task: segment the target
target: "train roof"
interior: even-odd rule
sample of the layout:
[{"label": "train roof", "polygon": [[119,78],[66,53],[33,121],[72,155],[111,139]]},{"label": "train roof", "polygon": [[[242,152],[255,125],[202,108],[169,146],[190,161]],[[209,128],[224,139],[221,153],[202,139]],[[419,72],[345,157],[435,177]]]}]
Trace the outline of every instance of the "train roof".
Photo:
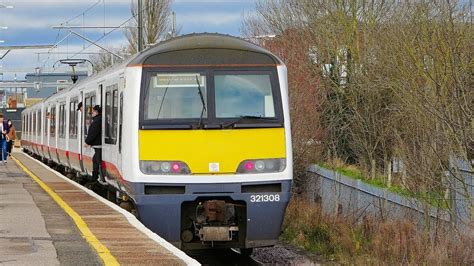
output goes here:
[{"label": "train roof", "polygon": [[43,99],[44,100],[31,106],[33,108],[37,106],[51,98],[59,97],[69,91],[95,79],[99,79],[106,74],[128,66],[144,66],[149,65],[153,66],[168,65],[250,65],[279,65],[284,63],[280,59],[265,49],[244,39],[228,35],[213,33],[193,33],[166,40],[148,48],[141,52],[134,55],[122,62],[109,67],[87,78],[81,80],[77,83],[59,92],[53,94]]},{"label": "train roof", "polygon": [[[271,64],[275,65],[284,63],[280,59],[265,49],[246,40],[228,35],[213,33],[194,33],[167,40],[149,48],[138,54],[128,62],[127,66],[142,65],[163,65],[171,62],[179,65],[180,61],[187,64],[193,65],[194,63],[198,64],[207,59],[206,63],[213,64],[219,64],[223,63],[222,58],[227,56],[227,61],[231,61],[235,64],[245,64],[249,65],[262,64]],[[193,60],[193,53],[198,49],[200,55]],[[206,49],[210,54],[210,58],[205,58]],[[221,53],[216,54],[220,49]],[[182,60],[178,57],[183,56]],[[170,54],[167,58],[166,54]]]}]

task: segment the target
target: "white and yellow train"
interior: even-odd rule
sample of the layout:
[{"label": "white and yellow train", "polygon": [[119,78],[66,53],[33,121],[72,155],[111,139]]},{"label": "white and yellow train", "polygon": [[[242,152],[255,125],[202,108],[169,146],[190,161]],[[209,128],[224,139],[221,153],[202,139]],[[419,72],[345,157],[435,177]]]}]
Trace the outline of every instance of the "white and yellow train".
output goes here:
[{"label": "white and yellow train", "polygon": [[[169,40],[147,49],[128,60],[81,81],[24,110],[22,114],[22,147],[28,152],[77,176],[91,175],[93,150],[83,145],[91,119],[91,110],[94,105],[101,105],[103,111],[102,172],[107,182],[106,189],[117,195],[117,200],[131,204],[142,223],[175,245],[184,249],[223,248],[239,248],[248,255],[253,247],[271,246],[276,243],[290,196],[292,177],[292,154],[286,66],[274,55],[260,47],[238,38],[216,34],[192,34]],[[83,113],[76,111],[79,102],[83,103]]]}]

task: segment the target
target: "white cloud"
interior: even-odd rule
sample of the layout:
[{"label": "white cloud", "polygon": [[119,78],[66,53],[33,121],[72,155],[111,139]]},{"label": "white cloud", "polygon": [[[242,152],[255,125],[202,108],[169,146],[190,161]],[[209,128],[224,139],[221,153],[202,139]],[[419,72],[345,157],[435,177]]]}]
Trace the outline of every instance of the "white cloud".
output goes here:
[{"label": "white cloud", "polygon": [[[58,26],[65,21],[53,16],[43,17],[33,17],[29,15],[6,14],[2,14],[2,19],[5,26],[8,26],[9,30],[22,29],[51,29],[52,26]],[[105,22],[105,26],[110,26],[115,27],[120,25],[130,18],[119,17],[115,16],[106,18]],[[87,18],[84,25],[87,26],[104,26],[104,19],[97,17],[93,17],[91,18]],[[77,25],[82,26],[82,23],[72,22],[68,25]],[[88,31],[103,31],[103,29],[88,29]]]},{"label": "white cloud", "polygon": [[[17,0],[11,1],[13,0],[2,1],[2,4],[15,6],[13,8],[22,7],[31,7],[32,5],[36,5],[40,4],[41,6],[50,5],[56,8],[59,4],[64,5],[83,5],[86,7],[94,4],[100,2],[98,5],[102,5],[102,0],[83,0],[79,1],[75,0]],[[106,5],[111,4],[129,4],[132,2],[129,0],[106,0],[105,3]]]},{"label": "white cloud", "polygon": [[234,12],[189,12],[187,13],[183,13],[177,14],[177,20],[178,24],[202,24],[214,26],[219,26],[231,24],[240,23],[241,19],[241,14]]}]

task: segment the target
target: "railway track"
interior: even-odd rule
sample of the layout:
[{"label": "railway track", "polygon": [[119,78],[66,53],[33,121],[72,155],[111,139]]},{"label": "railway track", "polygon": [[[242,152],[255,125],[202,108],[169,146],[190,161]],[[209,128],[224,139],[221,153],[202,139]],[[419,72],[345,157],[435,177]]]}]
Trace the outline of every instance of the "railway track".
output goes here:
[{"label": "railway track", "polygon": [[242,266],[240,265],[257,266],[264,265],[264,264],[256,260],[251,257],[242,256],[236,252],[230,249],[224,249],[222,250],[200,250],[186,251],[187,255],[195,259],[203,265],[216,266],[220,265],[233,266]]}]

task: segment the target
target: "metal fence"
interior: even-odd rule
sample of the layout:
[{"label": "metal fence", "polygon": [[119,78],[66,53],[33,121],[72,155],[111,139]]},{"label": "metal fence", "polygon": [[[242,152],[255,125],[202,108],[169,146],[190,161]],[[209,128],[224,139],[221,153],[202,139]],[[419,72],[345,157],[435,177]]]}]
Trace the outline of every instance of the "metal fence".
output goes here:
[{"label": "metal fence", "polygon": [[[467,229],[471,231],[473,227],[472,216],[472,194],[469,197],[462,193],[454,193],[452,211],[441,208],[436,208],[425,202],[411,197],[402,196],[385,188],[375,187],[360,180],[351,178],[334,171],[315,165],[309,166],[309,179],[306,193],[311,201],[319,203],[324,213],[334,215],[339,215],[361,221],[367,216],[385,219],[409,219],[421,226],[438,224],[440,223],[445,225],[450,224],[458,226],[462,230]],[[473,177],[472,172],[466,172],[464,178],[472,184]],[[464,184],[467,182],[460,182]]]}]

